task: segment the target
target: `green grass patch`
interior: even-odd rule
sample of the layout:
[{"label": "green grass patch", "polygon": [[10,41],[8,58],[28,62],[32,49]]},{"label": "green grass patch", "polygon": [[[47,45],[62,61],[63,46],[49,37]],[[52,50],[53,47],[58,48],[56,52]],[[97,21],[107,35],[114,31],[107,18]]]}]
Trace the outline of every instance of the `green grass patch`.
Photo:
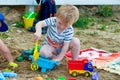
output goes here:
[{"label": "green grass patch", "polygon": [[105,5],[103,6],[98,6],[98,14],[101,16],[105,17],[109,17],[113,15],[112,7],[109,5]]},{"label": "green grass patch", "polygon": [[114,32],[116,33],[120,33],[120,29],[115,29]]},{"label": "green grass patch", "polygon": [[94,18],[93,17],[85,16],[80,16],[77,22],[73,24],[73,26],[81,29],[88,29],[88,24],[93,21],[94,21]]},{"label": "green grass patch", "polygon": [[12,27],[10,25],[8,31],[4,32],[0,32],[0,38],[6,38],[10,37],[12,30],[13,32],[15,27]]},{"label": "green grass patch", "polygon": [[8,38],[9,36],[7,33],[3,32],[1,33],[0,34],[0,38]]},{"label": "green grass patch", "polygon": [[98,29],[104,31],[106,30],[106,25],[103,25],[98,28]]},{"label": "green grass patch", "polygon": [[24,26],[24,25],[23,21],[19,21],[15,23],[15,27],[18,27],[23,28]]}]

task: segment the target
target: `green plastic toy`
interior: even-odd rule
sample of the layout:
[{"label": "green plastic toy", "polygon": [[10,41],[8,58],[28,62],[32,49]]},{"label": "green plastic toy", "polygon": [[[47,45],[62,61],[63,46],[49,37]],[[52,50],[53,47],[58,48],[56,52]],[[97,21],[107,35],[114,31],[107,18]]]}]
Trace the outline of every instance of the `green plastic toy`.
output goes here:
[{"label": "green plastic toy", "polygon": [[66,78],[62,77],[58,77],[58,79],[56,80],[66,80]]},{"label": "green plastic toy", "polygon": [[28,19],[30,18],[34,18],[38,15],[37,14],[36,12],[27,12],[27,13],[23,15],[23,17]]}]

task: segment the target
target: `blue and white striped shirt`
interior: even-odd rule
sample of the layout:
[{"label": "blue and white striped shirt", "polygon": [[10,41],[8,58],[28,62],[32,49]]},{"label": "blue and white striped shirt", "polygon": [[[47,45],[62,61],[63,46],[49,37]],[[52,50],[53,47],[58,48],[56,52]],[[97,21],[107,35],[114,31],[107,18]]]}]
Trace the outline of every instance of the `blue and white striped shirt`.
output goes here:
[{"label": "blue and white striped shirt", "polygon": [[72,26],[70,26],[66,29],[62,31],[64,32],[58,33],[56,23],[56,17],[50,17],[52,18],[45,19],[44,22],[46,25],[47,26],[48,26],[47,32],[46,35],[44,42],[44,44],[50,44],[48,40],[48,36],[50,38],[52,42],[54,42],[58,44],[61,44],[66,42],[70,42],[73,36],[74,32],[74,30]]}]

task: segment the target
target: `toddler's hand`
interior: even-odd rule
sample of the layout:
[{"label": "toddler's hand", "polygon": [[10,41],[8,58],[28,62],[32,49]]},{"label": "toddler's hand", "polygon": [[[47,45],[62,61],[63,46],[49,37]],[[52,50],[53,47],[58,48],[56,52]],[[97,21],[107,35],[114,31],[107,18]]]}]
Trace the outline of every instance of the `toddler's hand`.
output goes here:
[{"label": "toddler's hand", "polygon": [[34,33],[34,41],[36,41],[40,39],[41,35],[41,34]]}]

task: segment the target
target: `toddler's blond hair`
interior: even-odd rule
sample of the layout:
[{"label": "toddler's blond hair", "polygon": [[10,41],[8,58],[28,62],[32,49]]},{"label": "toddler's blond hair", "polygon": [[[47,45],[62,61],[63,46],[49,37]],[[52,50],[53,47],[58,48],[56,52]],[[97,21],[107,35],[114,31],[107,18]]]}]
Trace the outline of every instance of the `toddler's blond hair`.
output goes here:
[{"label": "toddler's blond hair", "polygon": [[71,25],[77,21],[79,17],[79,11],[77,7],[69,4],[65,4],[67,5],[62,5],[58,10],[56,14],[57,19],[58,18],[62,21],[67,25]]}]

